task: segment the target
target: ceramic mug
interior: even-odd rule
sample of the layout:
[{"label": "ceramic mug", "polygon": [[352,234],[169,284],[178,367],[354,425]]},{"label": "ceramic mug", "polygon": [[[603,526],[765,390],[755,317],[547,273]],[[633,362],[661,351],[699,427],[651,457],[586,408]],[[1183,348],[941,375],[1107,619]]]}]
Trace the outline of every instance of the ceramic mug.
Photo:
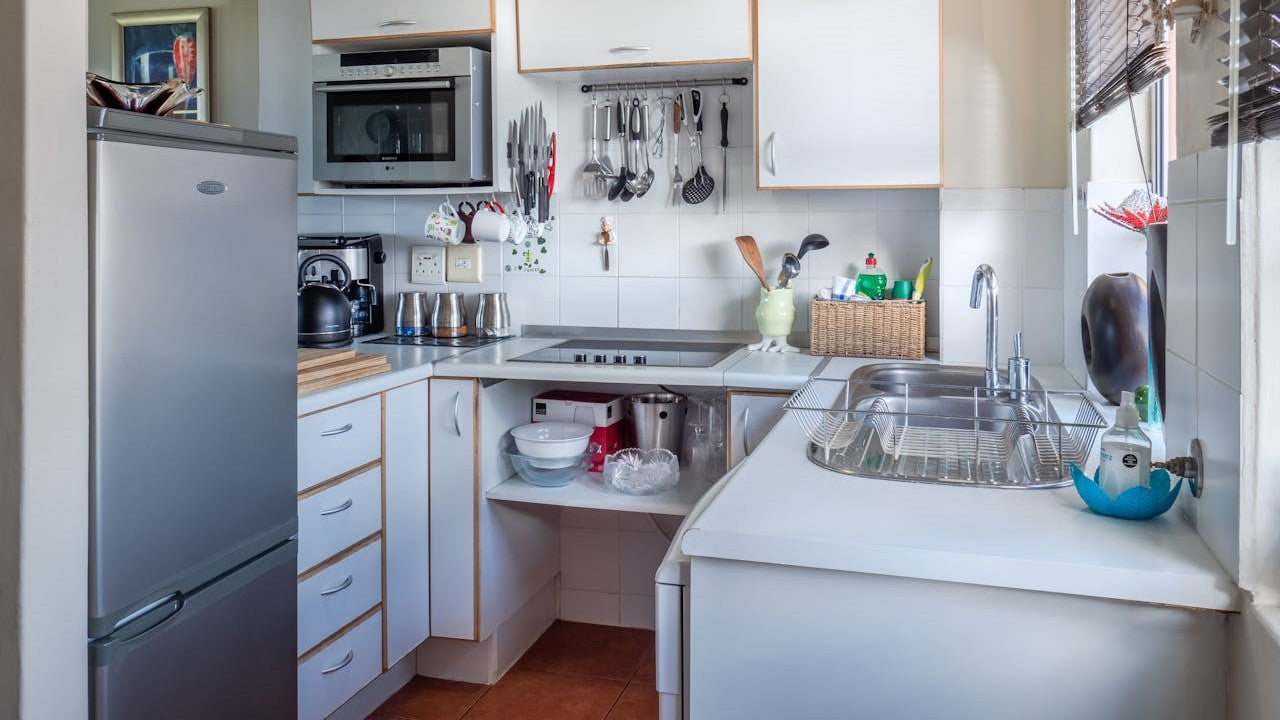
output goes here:
[{"label": "ceramic mug", "polygon": [[455,209],[447,202],[441,204],[437,210],[429,214],[426,220],[424,231],[426,238],[449,245],[459,244],[463,239],[462,225]]},{"label": "ceramic mug", "polygon": [[503,242],[507,240],[511,232],[511,222],[500,204],[491,201],[487,201],[481,205],[471,223],[473,237],[478,241]]}]

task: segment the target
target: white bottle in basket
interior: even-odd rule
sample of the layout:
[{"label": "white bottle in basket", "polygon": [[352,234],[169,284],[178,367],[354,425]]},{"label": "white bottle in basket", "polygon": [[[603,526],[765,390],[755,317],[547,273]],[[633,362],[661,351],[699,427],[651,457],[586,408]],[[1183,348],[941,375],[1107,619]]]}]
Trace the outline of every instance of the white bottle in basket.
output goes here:
[{"label": "white bottle in basket", "polygon": [[1115,425],[1103,435],[1101,443],[1099,485],[1110,497],[1114,498],[1129,488],[1137,486],[1150,486],[1151,440],[1139,427],[1139,417],[1132,392],[1124,391],[1122,395],[1120,405],[1117,411]]}]

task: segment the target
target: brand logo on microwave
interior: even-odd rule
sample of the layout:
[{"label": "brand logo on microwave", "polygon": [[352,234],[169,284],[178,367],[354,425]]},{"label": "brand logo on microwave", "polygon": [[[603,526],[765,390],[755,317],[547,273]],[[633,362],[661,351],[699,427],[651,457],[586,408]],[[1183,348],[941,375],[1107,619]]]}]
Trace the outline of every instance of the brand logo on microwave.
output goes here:
[{"label": "brand logo on microwave", "polygon": [[380,159],[383,161],[393,161],[398,159],[398,155],[391,155],[389,156],[382,156]]},{"label": "brand logo on microwave", "polygon": [[207,195],[219,195],[225,192],[227,187],[224,183],[212,180],[206,180],[197,184],[196,189],[201,193]]}]

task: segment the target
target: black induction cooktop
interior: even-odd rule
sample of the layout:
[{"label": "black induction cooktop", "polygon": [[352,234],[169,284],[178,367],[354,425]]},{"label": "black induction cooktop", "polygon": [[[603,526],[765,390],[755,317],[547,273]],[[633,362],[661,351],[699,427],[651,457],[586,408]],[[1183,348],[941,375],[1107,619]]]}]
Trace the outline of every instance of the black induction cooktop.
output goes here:
[{"label": "black induction cooktop", "polygon": [[574,364],[583,365],[605,365],[656,366],[702,368],[714,366],[744,346],[735,343],[719,342],[640,340],[573,339],[513,358],[512,361]]}]

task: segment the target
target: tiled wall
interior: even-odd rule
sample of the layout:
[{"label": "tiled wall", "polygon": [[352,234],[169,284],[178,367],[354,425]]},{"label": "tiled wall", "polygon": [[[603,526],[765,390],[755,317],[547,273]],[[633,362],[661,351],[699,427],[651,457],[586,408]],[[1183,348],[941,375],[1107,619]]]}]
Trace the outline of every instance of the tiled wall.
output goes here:
[{"label": "tiled wall", "polygon": [[658,516],[653,519],[643,513],[617,512],[563,508],[561,518],[560,618],[571,621],[654,629],[654,587],[656,570],[671,542],[654,526],[657,522],[668,536],[677,529],[682,518]]},{"label": "tiled wall", "polygon": [[940,270],[935,274],[941,287],[941,357],[944,362],[980,364],[985,360],[986,310],[969,307],[971,282],[975,268],[985,262],[996,271],[999,289],[1000,357],[1002,361],[1012,354],[1014,333],[1024,331],[1024,353],[1037,365],[1062,365],[1064,356],[1063,270],[1064,262],[1064,210],[1068,197],[1065,190],[1017,189],[943,189],[941,196]]},{"label": "tiled wall", "polygon": [[1165,436],[1169,452],[1181,453],[1193,437],[1201,438],[1207,455],[1205,475],[1213,480],[1202,499],[1182,501],[1184,510],[1192,517],[1205,541],[1228,570],[1239,577],[1239,550],[1241,358],[1240,247],[1225,245],[1226,154],[1224,150],[1213,150],[1175,160],[1170,167],[1170,206],[1168,256],[1168,283]]}]

